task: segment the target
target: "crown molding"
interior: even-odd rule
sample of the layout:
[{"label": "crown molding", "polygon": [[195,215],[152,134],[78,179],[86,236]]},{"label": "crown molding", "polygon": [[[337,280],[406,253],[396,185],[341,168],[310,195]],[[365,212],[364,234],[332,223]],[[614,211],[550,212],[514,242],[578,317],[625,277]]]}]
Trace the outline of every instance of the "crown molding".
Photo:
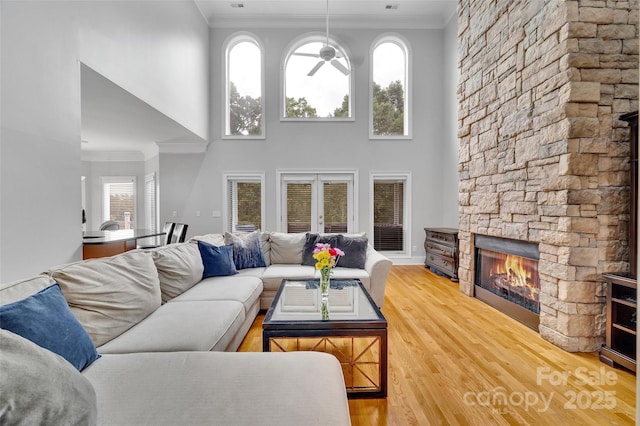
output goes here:
[{"label": "crown molding", "polygon": [[[356,17],[334,17],[330,19],[329,27],[347,29],[443,29],[452,17],[435,15],[407,16],[394,16],[360,15]],[[275,16],[266,18],[262,15],[246,15],[240,16],[229,14],[220,14],[208,19],[208,25],[212,28],[306,28],[314,27],[325,28],[325,19],[317,16],[302,15],[296,16]]]}]

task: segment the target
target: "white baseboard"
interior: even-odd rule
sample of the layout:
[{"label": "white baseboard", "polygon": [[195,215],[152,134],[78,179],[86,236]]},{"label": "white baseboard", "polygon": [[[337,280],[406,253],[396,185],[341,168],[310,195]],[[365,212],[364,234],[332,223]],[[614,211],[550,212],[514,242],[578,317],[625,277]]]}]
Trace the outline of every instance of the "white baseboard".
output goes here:
[{"label": "white baseboard", "polygon": [[395,265],[424,265],[424,256],[418,257],[420,256],[404,257],[393,257],[387,256],[393,263]]}]

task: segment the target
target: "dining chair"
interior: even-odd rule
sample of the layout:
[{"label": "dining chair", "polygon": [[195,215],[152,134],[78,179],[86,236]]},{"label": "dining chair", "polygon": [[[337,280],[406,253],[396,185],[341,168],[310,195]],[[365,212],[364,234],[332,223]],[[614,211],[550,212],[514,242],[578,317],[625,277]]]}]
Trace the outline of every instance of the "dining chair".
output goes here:
[{"label": "dining chair", "polygon": [[176,223],[173,232],[171,236],[170,243],[181,243],[185,241],[188,225],[183,223]]},{"label": "dining chair", "polygon": [[118,222],[110,220],[109,220],[102,223],[99,228],[100,231],[111,230],[119,230],[119,226]]},{"label": "dining chair", "polygon": [[[169,244],[171,241],[172,236],[175,226],[175,222],[165,222],[163,228],[164,235],[157,237],[153,237],[153,242],[138,244],[136,248],[143,249],[147,249],[159,247],[159,246]],[[150,238],[144,240],[151,240]]]}]

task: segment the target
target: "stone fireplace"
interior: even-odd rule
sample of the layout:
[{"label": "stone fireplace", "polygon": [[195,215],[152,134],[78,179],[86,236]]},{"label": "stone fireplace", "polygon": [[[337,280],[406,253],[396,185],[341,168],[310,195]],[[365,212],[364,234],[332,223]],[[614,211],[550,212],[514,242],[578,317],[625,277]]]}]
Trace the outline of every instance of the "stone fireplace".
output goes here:
[{"label": "stone fireplace", "polygon": [[539,252],[539,331],[542,337],[569,351],[597,351],[604,340],[604,294],[602,273],[628,271],[629,180],[629,130],[621,115],[638,109],[638,1],[506,0],[471,1],[460,0],[458,4],[458,34],[460,78],[458,89],[459,111],[459,267],[460,291],[473,297],[477,265],[476,242],[488,236],[535,244]]}]

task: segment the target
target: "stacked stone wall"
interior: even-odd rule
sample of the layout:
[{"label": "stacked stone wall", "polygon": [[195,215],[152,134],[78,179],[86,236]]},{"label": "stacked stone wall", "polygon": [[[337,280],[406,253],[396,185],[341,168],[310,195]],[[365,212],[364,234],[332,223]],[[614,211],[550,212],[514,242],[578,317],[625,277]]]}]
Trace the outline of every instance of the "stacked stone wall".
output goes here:
[{"label": "stacked stone wall", "polygon": [[605,321],[602,273],[628,270],[627,228],[629,221],[629,135],[627,123],[619,120],[620,115],[638,109],[638,1],[556,0],[460,0],[458,4],[458,28],[460,79],[458,88],[459,110],[459,164],[460,290],[469,295],[473,294],[474,266],[474,235],[481,234],[539,243],[541,290],[540,334],[546,339],[569,351],[596,351],[603,341]]}]

